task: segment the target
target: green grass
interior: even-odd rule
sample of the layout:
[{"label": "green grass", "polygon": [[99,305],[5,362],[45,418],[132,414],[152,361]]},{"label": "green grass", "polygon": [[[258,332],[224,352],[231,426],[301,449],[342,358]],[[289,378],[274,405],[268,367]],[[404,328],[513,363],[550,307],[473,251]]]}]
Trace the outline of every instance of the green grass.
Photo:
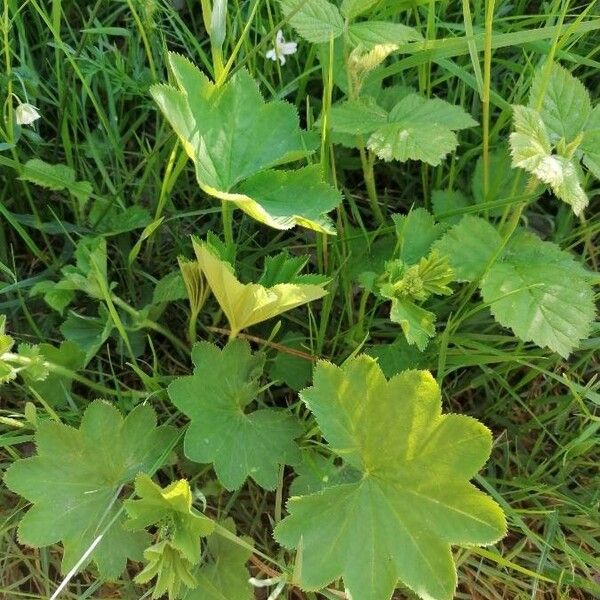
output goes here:
[{"label": "green grass", "polygon": [[[191,165],[148,94],[150,84],[167,79],[166,50],[178,50],[211,74],[213,61],[199,1],[186,0],[177,12],[169,0],[70,2],[66,0],[4,0],[0,16],[4,52],[0,60],[0,89],[3,100],[2,142],[15,145],[0,152],[0,312],[7,315],[10,333],[20,341],[61,343],[61,317],[29,292],[37,281],[54,277],[73,260],[74,243],[85,234],[100,232],[108,239],[110,280],[115,282],[123,320],[149,303],[155,282],[177,268],[177,256],[192,256],[190,236],[223,231],[219,203],[199,191]],[[509,523],[509,536],[491,548],[456,550],[459,573],[458,598],[580,599],[600,597],[600,529],[598,328],[569,361],[520,341],[496,324],[476,293],[463,287],[451,306],[440,301],[439,335],[422,360],[443,385],[445,410],[476,416],[493,430],[496,447],[478,482],[504,507]],[[535,68],[550,55],[579,77],[597,100],[600,90],[599,2],[477,0],[473,2],[399,2],[406,10],[382,9],[381,16],[417,27],[427,40],[404,45],[380,74],[463,106],[483,125],[461,133],[459,150],[436,168],[414,162],[375,164],[374,183],[381,214],[404,213],[412,206],[430,206],[432,189],[468,190],[475,160],[508,140],[512,104],[525,102]],[[254,279],[265,257],[283,250],[312,255],[312,269],[332,277],[331,292],[319,309],[302,309],[282,317],[281,333],[273,321],[251,329],[252,341],[262,340],[272,361],[282,332],[297,331],[305,339],[303,353],[340,362],[356,351],[395,341],[400,332],[380,304],[362,295],[348,274],[348,266],[365,245],[385,238],[392,223],[377,224],[358,154],[324,140],[321,162],[347,199],[334,215],[340,236],[326,239],[300,228],[284,233],[261,226],[236,210],[232,229],[243,276]],[[112,399],[128,412],[137,400],[127,390],[143,390],[164,422],[179,419],[164,392],[170,376],[189,372],[187,301],[178,301],[156,316],[148,316],[142,332],[117,333],[88,364],[59,417],[76,425],[88,401],[109,389],[117,391]],[[305,124],[315,121],[332,91],[327,84],[327,65],[321,66],[315,47],[301,40],[284,24],[286,38],[299,41],[299,51],[282,67],[264,58],[283,19],[276,1],[230,1],[224,57],[237,53],[231,69],[248,68],[267,97],[284,98],[297,106]],[[16,526],[26,504],[0,487],[0,598],[48,598],[61,580],[59,548],[32,550],[18,544]],[[172,479],[184,475],[207,494],[211,514],[234,516],[241,532],[253,537],[257,548],[281,563],[283,557],[269,531],[279,498],[250,483],[232,495],[218,487],[211,470],[182,460],[164,469]],[[526,207],[522,221],[541,235],[580,255],[589,268],[596,270],[599,186],[597,181],[589,186],[592,202],[582,221],[549,195]],[[25,401],[33,402],[41,413],[53,410],[19,381],[0,391],[0,469],[33,452],[33,430],[24,415]],[[93,186],[92,200],[105,206],[91,217],[68,193],[47,191],[17,178],[20,166],[33,157],[67,165]],[[75,577],[63,598],[147,598],[133,582],[134,569],[116,585],[97,582],[91,573]],[[122,210],[139,205],[162,224],[140,246],[136,260],[127,260],[143,230],[115,233]],[[43,118],[15,141],[10,94],[37,105]],[[213,299],[199,317],[198,337],[223,342],[224,319]],[[300,409],[297,395],[283,386],[272,389],[275,398]],[[80,297],[72,308],[93,316],[95,303]],[[508,197],[501,203],[506,214],[522,200]],[[267,575],[258,558],[251,567],[255,574]],[[318,597],[289,590],[289,599]]]}]

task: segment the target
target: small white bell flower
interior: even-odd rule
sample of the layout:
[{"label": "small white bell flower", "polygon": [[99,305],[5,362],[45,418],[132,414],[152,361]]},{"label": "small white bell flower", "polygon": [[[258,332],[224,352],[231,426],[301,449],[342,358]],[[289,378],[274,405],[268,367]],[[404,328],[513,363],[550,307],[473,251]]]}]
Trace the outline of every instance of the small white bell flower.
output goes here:
[{"label": "small white bell flower", "polygon": [[28,103],[21,103],[16,107],[15,113],[16,123],[19,125],[29,125],[38,120],[41,116],[36,107]]},{"label": "small white bell flower", "polygon": [[285,65],[286,61],[285,56],[293,54],[297,51],[297,42],[286,42],[283,36],[282,29],[277,32],[274,48],[267,51],[266,58],[274,61],[279,60],[281,65]]}]

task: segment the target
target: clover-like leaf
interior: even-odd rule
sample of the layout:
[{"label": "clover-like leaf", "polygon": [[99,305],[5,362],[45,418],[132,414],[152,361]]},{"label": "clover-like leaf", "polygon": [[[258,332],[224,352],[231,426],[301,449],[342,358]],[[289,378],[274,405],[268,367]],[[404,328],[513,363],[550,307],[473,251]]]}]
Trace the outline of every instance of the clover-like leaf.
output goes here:
[{"label": "clover-like leaf", "polygon": [[512,240],[501,257],[488,271],[481,284],[482,295],[497,321],[503,325],[511,328],[520,339],[533,342],[541,347],[548,347],[566,358],[590,332],[595,313],[594,296],[590,281],[591,275],[567,253],[551,242],[544,242],[534,235],[521,233]]},{"label": "clover-like leaf", "polygon": [[113,579],[119,577],[126,565],[127,558],[139,560],[148,542],[148,536],[143,532],[129,532],[122,529],[123,518],[119,514],[121,504],[117,497],[123,485],[131,482],[139,472],[149,473],[158,467],[162,456],[175,438],[175,429],[164,426],[156,428],[156,415],[150,406],[139,405],[124,418],[117,409],[103,401],[97,400],[87,406],[79,430],[55,421],[42,421],[36,432],[37,455],[16,461],[7,469],[4,479],[7,486],[33,504],[19,524],[18,533],[20,542],[35,547],[43,547],[62,541],[64,549],[62,569],[64,574],[76,565],[93,543],[97,543],[90,556],[96,564],[102,577]]},{"label": "clover-like leaf", "polygon": [[[298,306],[322,297],[328,293],[323,289],[324,281],[303,283],[278,283],[268,288],[258,283],[243,284],[235,276],[228,263],[217,258],[205,243],[194,240],[193,245],[201,269],[212,291],[228,320],[232,337],[234,337],[243,329],[271,318]],[[295,274],[294,279],[299,279]]]},{"label": "clover-like leaf", "polygon": [[302,433],[298,421],[286,411],[272,408],[261,408],[247,413],[248,405],[257,399],[260,388],[258,380],[264,367],[264,354],[253,354],[247,341],[233,340],[221,350],[212,344],[203,341],[195,345],[191,356],[195,367],[193,375],[178,378],[169,385],[168,392],[173,404],[190,418],[191,422],[185,436],[184,450],[187,457],[199,463],[213,463],[216,474],[223,485],[230,490],[239,488],[249,476],[261,486],[267,489],[275,489],[280,466],[297,460],[299,451],[293,440]]},{"label": "clover-like leaf", "polygon": [[287,229],[298,225],[333,234],[333,226],[326,214],[341,202],[341,194],[324,181],[319,167],[315,165],[292,171],[276,170],[272,168],[305,157],[311,150],[307,136],[300,130],[297,110],[285,101],[264,102],[256,83],[245,69],[238,71],[227,83],[217,87],[194,65],[179,55],[170,53],[169,62],[177,83],[177,88],[164,85],[154,85],[150,91],[161,110],[179,137],[188,155],[195,164],[198,183],[205,192],[223,201],[229,201],[257,220],[278,229]]},{"label": "clover-like leaf", "polygon": [[423,371],[406,371],[387,381],[375,359],[362,355],[347,361],[341,368],[326,362],[318,363],[314,375],[314,386],[301,393],[302,399],[314,414],[331,450],[363,475],[357,482],[328,487],[320,492],[290,499],[287,506],[290,513],[275,529],[275,537],[287,548],[301,548],[302,558],[299,562],[298,584],[306,590],[317,590],[342,576],[349,595],[360,600],[389,600],[399,581],[426,599],[451,600],[458,579],[450,547],[454,544],[490,544],[501,538],[506,532],[505,519],[499,505],[468,482],[486,462],[491,450],[491,434],[481,423],[467,416],[441,413],[441,391],[430,373]]},{"label": "clover-like leaf", "polygon": [[210,519],[199,513],[192,507],[192,494],[188,482],[183,479],[172,483],[165,488],[155,484],[147,474],[139,474],[135,481],[135,492],[139,499],[130,499],[125,502],[125,508],[130,518],[125,523],[126,530],[134,530],[143,529],[152,525],[157,525],[164,527],[165,533],[164,537],[168,539],[172,547],[176,549],[192,564],[196,564],[200,558],[200,538],[210,535],[214,529],[214,522]]}]

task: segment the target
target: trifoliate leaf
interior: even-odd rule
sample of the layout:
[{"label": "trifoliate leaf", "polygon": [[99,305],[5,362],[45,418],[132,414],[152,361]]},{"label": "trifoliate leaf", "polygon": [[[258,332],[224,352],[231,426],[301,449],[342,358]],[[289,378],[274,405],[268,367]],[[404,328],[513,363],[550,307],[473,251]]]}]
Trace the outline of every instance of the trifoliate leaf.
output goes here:
[{"label": "trifoliate leaf", "polygon": [[114,327],[111,317],[105,309],[99,308],[99,317],[89,317],[80,315],[72,311],[60,327],[60,331],[67,341],[71,341],[78,345],[85,353],[85,358],[84,365],[89,362],[107,340]]},{"label": "trifoliate leaf", "polygon": [[540,106],[539,113],[554,142],[563,137],[567,144],[573,141],[583,130],[591,110],[590,98],[588,92],[583,84],[567,70],[558,64],[553,64],[548,78],[545,68],[536,71],[530,91],[529,107],[535,110]]},{"label": "trifoliate leaf", "polygon": [[525,341],[532,341],[540,347],[547,347],[566,358],[590,332],[595,313],[594,296],[588,272],[568,254],[552,243],[543,241],[531,234],[522,234],[513,239],[502,256],[488,271],[481,284],[483,298],[499,323],[512,329],[519,338]]},{"label": "trifoliate leaf", "polygon": [[264,355],[252,354],[248,342],[234,339],[222,350],[207,342],[196,344],[191,355],[195,366],[194,375],[178,378],[168,386],[169,395],[175,406],[190,418],[191,422],[185,436],[184,450],[187,457],[199,463],[213,463],[216,474],[223,485],[230,490],[239,488],[249,476],[261,486],[267,489],[276,488],[280,465],[295,461],[298,457],[298,450],[293,440],[300,435],[301,429],[294,417],[282,410],[267,408],[247,412],[248,405],[256,399],[260,389],[259,380],[264,364]]},{"label": "trifoliate leaf", "polygon": [[44,300],[50,307],[58,312],[62,315],[65,309],[71,302],[76,294],[70,281],[64,280],[56,282],[45,280],[39,282],[32,287],[30,291],[31,296],[43,295]]},{"label": "trifoliate leaf", "polygon": [[409,160],[420,160],[434,166],[439,165],[444,157],[456,148],[458,141],[455,131],[476,125],[475,121],[461,107],[452,105],[440,99],[428,99],[416,94],[410,94],[401,100],[389,113],[388,123],[374,131],[367,142],[367,147],[380,158],[387,161],[396,160],[403,162]]},{"label": "trifoliate leaf", "polygon": [[315,165],[294,171],[279,171],[272,168],[306,156],[310,150],[306,145],[306,137],[300,129],[297,111],[292,105],[284,101],[265,102],[260,93],[257,84],[245,70],[238,71],[228,82],[217,88],[193,65],[181,56],[169,54],[169,62],[178,84],[178,89],[163,85],[153,86],[151,90],[153,97],[179,137],[189,157],[194,161],[198,183],[205,192],[223,201],[230,201],[254,218],[275,228],[286,229],[299,225],[334,234],[334,229],[326,214],[341,202],[341,195],[324,181],[320,167]]},{"label": "trifoliate leaf", "polygon": [[135,492],[139,499],[130,499],[125,502],[125,508],[130,518],[124,524],[125,529],[133,531],[156,525],[161,528],[161,537],[167,538],[171,546],[180,552],[182,556],[192,564],[196,564],[200,558],[200,538],[210,535],[214,529],[214,522],[196,511],[192,506],[192,493],[187,480],[176,481],[164,488],[154,483],[148,475],[142,473],[135,478]]},{"label": "trifoliate leaf", "polygon": [[557,197],[571,205],[574,213],[579,216],[590,201],[582,187],[577,165],[571,158],[552,153],[553,149],[547,131],[540,115],[534,110],[530,108],[516,105],[513,109],[515,132],[510,135],[511,152],[513,159],[513,166],[520,167],[535,175],[540,181],[549,185]]},{"label": "trifoliate leaf", "polygon": [[76,265],[68,265],[62,269],[64,286],[73,290],[79,290],[93,298],[104,299],[103,286],[108,286],[107,271],[107,250],[106,239],[102,237],[84,237],[78,243],[75,253]]},{"label": "trifoliate leaf", "polygon": [[344,29],[344,22],[337,7],[326,0],[278,0],[284,15],[295,30],[306,40],[313,43],[320,43],[327,42],[340,36]]},{"label": "trifoliate leaf", "polygon": [[438,239],[447,226],[440,224],[436,224],[435,219],[428,211],[423,208],[411,209],[407,215],[393,215],[392,218],[394,222],[398,244],[398,258],[410,265],[415,263],[421,258],[427,255],[434,241]]},{"label": "trifoliate leaf", "polygon": [[156,577],[156,581],[152,596],[153,600],[160,598],[167,593],[169,600],[179,599],[183,586],[194,588],[198,582],[193,574],[193,564],[189,561],[166,539],[147,548],[144,552],[144,557],[148,564],[135,578],[136,583],[142,584],[147,583]]},{"label": "trifoliate leaf", "polygon": [[353,19],[363,13],[367,11],[380,1],[378,0],[343,0],[341,5],[340,10],[343,16],[349,19]]},{"label": "trifoliate leaf", "polygon": [[229,264],[216,258],[209,248],[203,243],[194,240],[193,245],[200,266],[212,291],[228,320],[233,338],[243,329],[271,318],[298,306],[322,297],[327,293],[323,288],[323,283],[315,284],[277,284],[271,287],[265,287],[256,283],[244,284],[239,281],[232,272]]},{"label": "trifoliate leaf", "polygon": [[266,287],[272,287],[279,284],[292,283],[322,285],[328,281],[327,277],[320,275],[313,275],[301,274],[302,269],[306,266],[309,256],[292,256],[286,252],[283,252],[273,256],[268,256],[265,260],[265,264],[263,273],[258,283]]},{"label": "trifoliate leaf", "polygon": [[498,505],[469,482],[489,457],[491,446],[491,434],[481,423],[469,417],[451,414],[442,415],[440,388],[427,371],[407,371],[387,381],[374,359],[362,355],[346,362],[341,368],[321,361],[314,371],[314,386],[301,393],[302,399],[315,415],[319,426],[332,451],[363,475],[357,482],[329,487],[318,493],[290,499],[287,506],[290,513],[275,529],[275,536],[284,546],[301,548],[302,556],[297,582],[306,590],[318,590],[342,576],[348,595],[361,600],[389,600],[399,581],[424,599],[449,600],[453,597],[457,579],[450,544],[490,544],[502,537],[506,530],[505,518]]},{"label": "trifoliate leaf", "polygon": [[157,428],[155,412],[149,406],[139,405],[124,418],[117,409],[104,401],[96,400],[86,408],[79,430],[55,421],[41,421],[36,432],[37,455],[14,462],[8,469],[4,477],[5,484],[13,491],[30,501],[32,505],[19,524],[18,533],[20,542],[35,547],[43,547],[62,541],[64,550],[61,570],[65,573],[75,566],[99,535],[103,536],[89,557],[95,562],[102,578],[117,579],[125,568],[127,559],[140,560],[149,538],[144,532],[126,532],[122,526],[122,517],[118,515],[121,504],[118,495],[123,485],[130,483],[138,473],[150,473],[158,467],[162,457],[174,440],[176,432],[173,428],[163,426]]},{"label": "trifoliate leaf", "polygon": [[[224,536],[217,531],[208,538],[208,556],[205,561],[195,573],[197,584],[196,588],[190,591],[184,596],[184,600],[254,600],[254,594],[249,581],[249,574],[246,564],[252,553],[251,548],[252,540],[248,538],[241,538],[245,545],[241,545]],[[233,519],[227,519],[220,525],[234,536],[236,531]]]},{"label": "trifoliate leaf", "polygon": [[349,100],[336,105],[330,109],[329,118],[329,124],[333,131],[345,134],[351,134],[355,135],[371,133],[371,132],[387,123],[388,112],[379,106],[373,98],[367,96],[356,100]]},{"label": "trifoliate leaf", "polygon": [[465,215],[458,224],[454,226],[439,240],[434,245],[434,249],[447,257],[458,281],[475,281],[481,277],[495,255],[500,251],[502,240],[496,229],[485,220],[475,216]]}]

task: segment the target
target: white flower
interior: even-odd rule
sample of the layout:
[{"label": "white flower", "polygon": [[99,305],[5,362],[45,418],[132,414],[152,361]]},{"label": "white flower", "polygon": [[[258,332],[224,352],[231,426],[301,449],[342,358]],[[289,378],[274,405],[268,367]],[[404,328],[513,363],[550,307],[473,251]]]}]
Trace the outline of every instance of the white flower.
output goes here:
[{"label": "white flower", "polygon": [[284,38],[281,29],[277,33],[274,48],[267,51],[266,58],[270,59],[274,61],[279,60],[282,66],[286,61],[285,56],[293,54],[297,51],[297,42],[286,42]]},{"label": "white flower", "polygon": [[29,125],[41,117],[41,116],[36,107],[28,103],[21,103],[16,107],[15,113],[16,123],[19,125]]}]

